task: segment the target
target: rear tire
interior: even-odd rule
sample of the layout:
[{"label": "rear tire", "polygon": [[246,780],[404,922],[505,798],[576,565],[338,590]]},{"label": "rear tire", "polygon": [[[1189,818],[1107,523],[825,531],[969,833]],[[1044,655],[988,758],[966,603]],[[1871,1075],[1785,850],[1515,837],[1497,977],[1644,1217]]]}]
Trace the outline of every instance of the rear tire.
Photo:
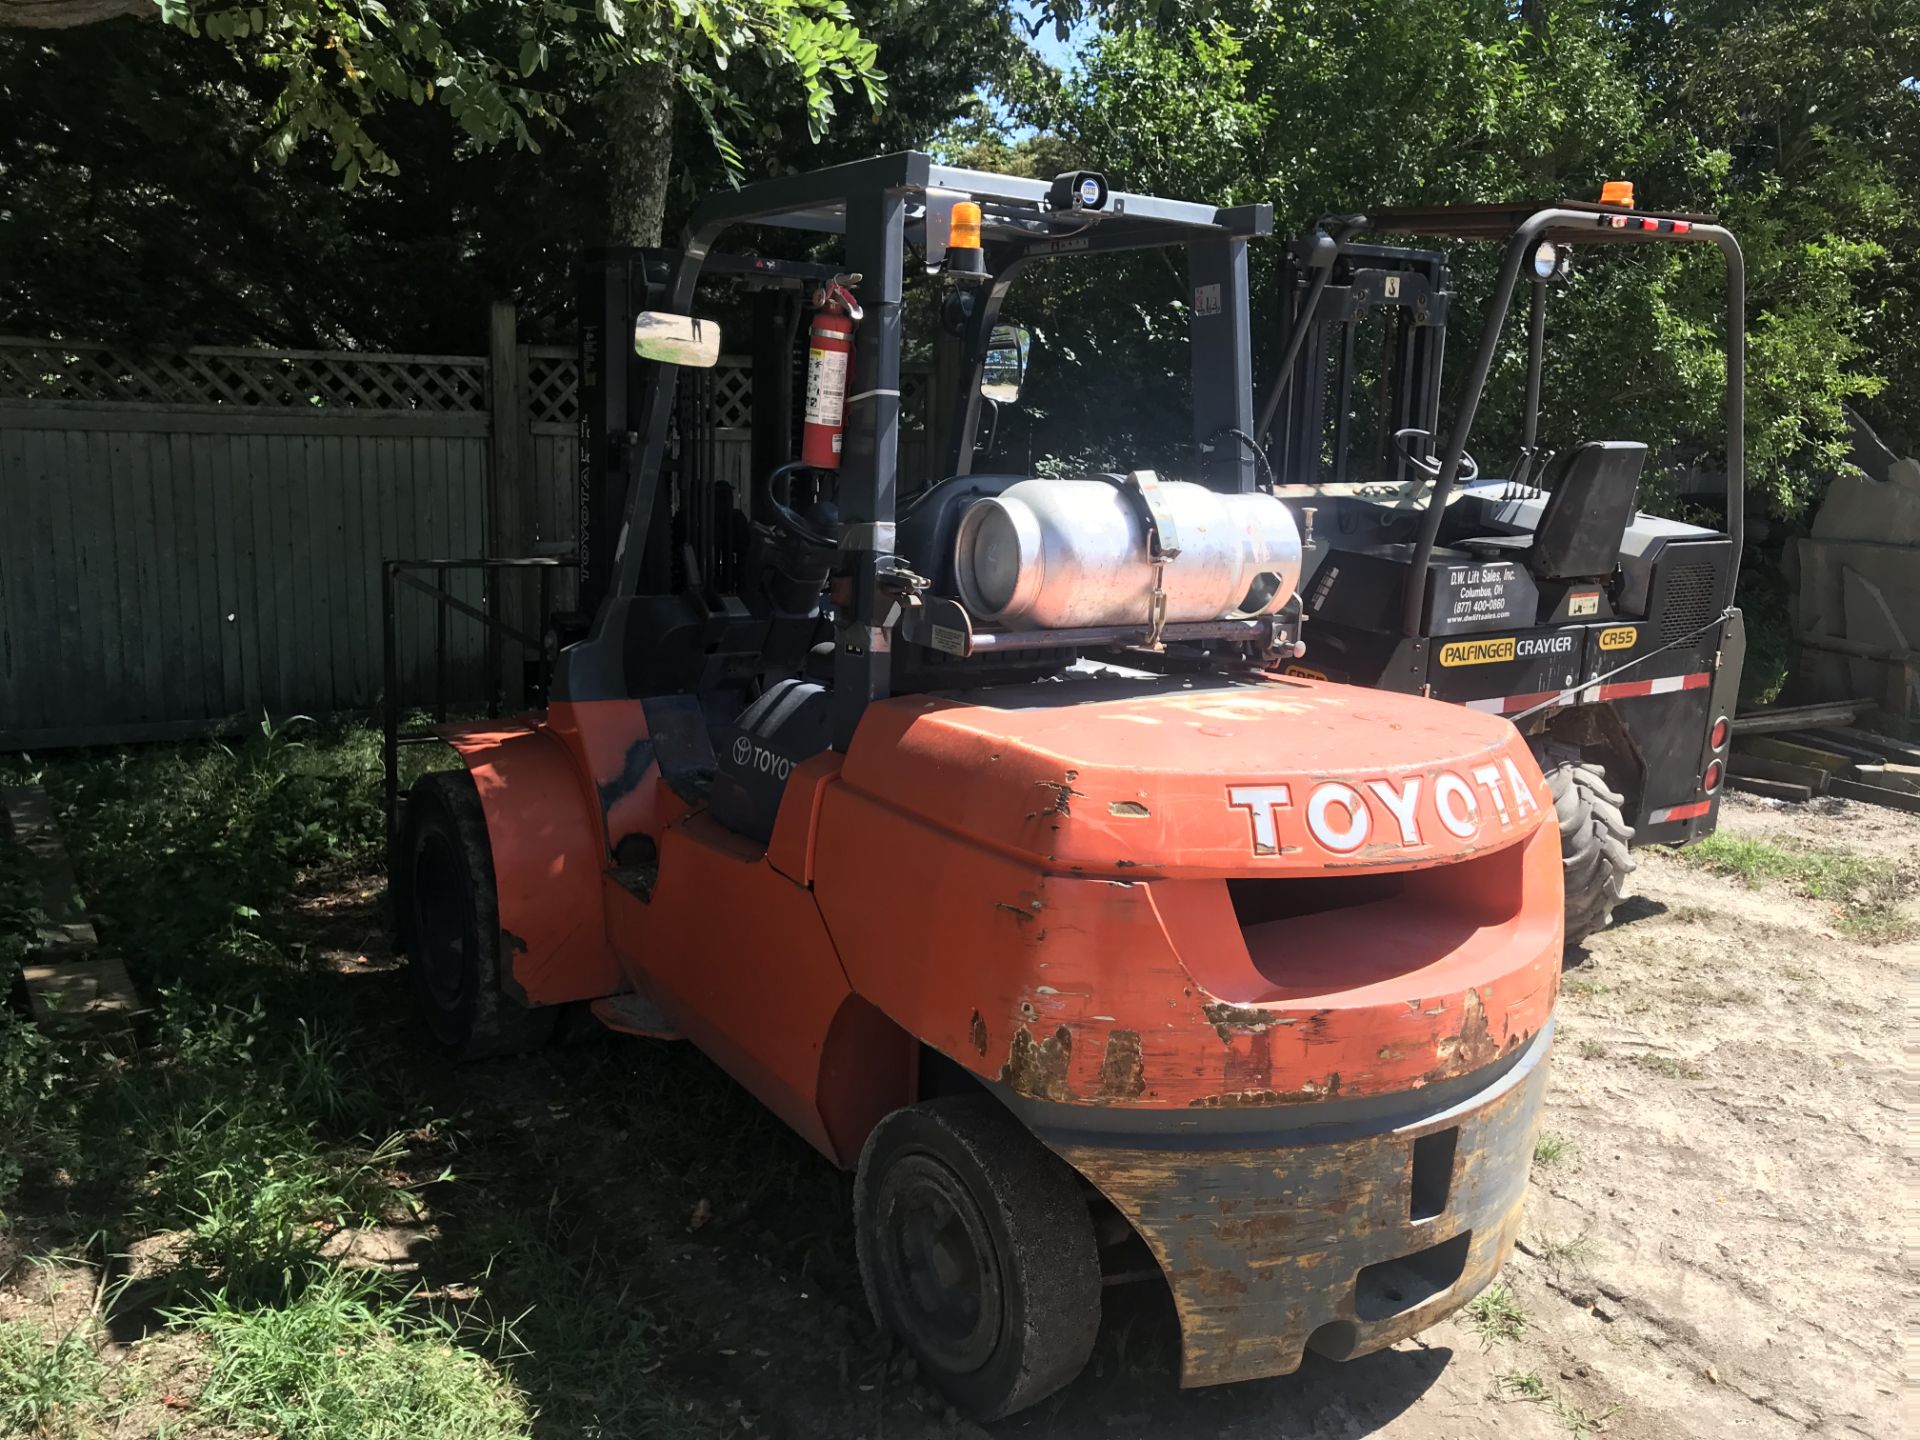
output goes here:
[{"label": "rear tire", "polygon": [[1613,910],[1623,896],[1627,876],[1638,866],[1629,849],[1634,832],[1621,813],[1624,796],[1608,788],[1603,767],[1589,762],[1565,761],[1543,766],[1561,831],[1565,898],[1565,944],[1573,948],[1611,923]]},{"label": "rear tire", "polygon": [[854,1189],[856,1243],[867,1297],[877,1323],[900,1338],[916,1356],[924,1375],[967,1414],[980,1421],[995,1420],[1031,1405],[1071,1382],[1084,1368],[1099,1330],[1101,1271],[1090,1214],[1076,1175],[989,1096],[975,1094],[938,1099],[893,1112],[878,1124],[862,1151]]},{"label": "rear tire", "polygon": [[463,770],[430,774],[419,779],[409,792],[393,868],[397,922],[418,1013],[438,1044],[460,1059],[472,1059],[513,1054],[543,1046],[553,1031],[555,1010],[526,1008],[503,992],[495,872],[482,809],[472,777]]}]

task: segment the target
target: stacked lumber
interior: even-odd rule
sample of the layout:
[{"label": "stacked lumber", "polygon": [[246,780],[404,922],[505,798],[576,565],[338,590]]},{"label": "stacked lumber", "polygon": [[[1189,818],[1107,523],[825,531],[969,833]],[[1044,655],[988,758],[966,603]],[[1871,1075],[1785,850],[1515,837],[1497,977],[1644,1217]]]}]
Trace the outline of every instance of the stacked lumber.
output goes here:
[{"label": "stacked lumber", "polygon": [[120,1031],[147,1009],[119,958],[103,952],[58,831],[47,792],[35,784],[0,791],[0,806],[29,876],[29,918],[33,931],[20,973],[30,1013],[43,1029],[83,1028]]},{"label": "stacked lumber", "polygon": [[1740,716],[1733,721],[1734,741],[1728,765],[1729,787],[1782,800],[1805,801],[1819,795],[1830,795],[1920,813],[1920,745],[1857,727],[1854,721],[1876,706],[1870,699],[1764,709]]}]

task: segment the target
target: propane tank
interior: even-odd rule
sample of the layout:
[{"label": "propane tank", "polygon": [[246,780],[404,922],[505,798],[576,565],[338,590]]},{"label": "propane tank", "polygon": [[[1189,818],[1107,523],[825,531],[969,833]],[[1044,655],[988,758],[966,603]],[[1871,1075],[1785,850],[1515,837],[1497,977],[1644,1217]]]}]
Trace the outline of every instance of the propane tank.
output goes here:
[{"label": "propane tank", "polygon": [[[1064,629],[1149,622],[1156,573],[1146,526],[1136,500],[1103,479],[1020,480],[998,496],[979,499],[962,515],[956,539],[956,571],[962,604],[979,620],[1019,629]],[[1297,588],[1302,558],[1301,536],[1285,503],[1264,492],[1222,494],[1192,482],[1161,482],[1156,495],[1177,538],[1178,553],[1162,570],[1168,624],[1274,613],[1286,604]]]},{"label": "propane tank", "polygon": [[847,288],[837,280],[815,294],[816,309],[810,325],[801,456],[802,463],[814,468],[830,470],[840,469],[847,383],[856,326],[862,310]]}]

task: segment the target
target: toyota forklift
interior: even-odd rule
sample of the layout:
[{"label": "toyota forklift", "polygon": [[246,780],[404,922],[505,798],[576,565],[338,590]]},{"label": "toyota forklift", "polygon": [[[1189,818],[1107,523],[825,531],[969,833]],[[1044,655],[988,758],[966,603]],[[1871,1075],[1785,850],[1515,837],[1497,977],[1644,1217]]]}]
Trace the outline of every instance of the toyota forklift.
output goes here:
[{"label": "toyota forklift", "polygon": [[[581,623],[562,627],[544,711],[445,731],[465,767],[421,778],[407,797],[393,848],[393,889],[416,1000],[436,1040],[462,1058],[531,1048],[582,1005],[613,1031],[691,1041],[854,1180],[854,1234],[870,1308],[957,1406],[982,1419],[1012,1414],[1072,1381],[1093,1348],[1104,1286],[1143,1275],[1165,1281],[1179,1318],[1185,1386],[1291,1373],[1308,1350],[1340,1360],[1382,1349],[1455,1311],[1493,1278],[1517,1235],[1551,1040],[1562,947],[1559,829],[1535,756],[1507,720],[1422,697],[1280,673],[1302,654],[1301,538],[1289,507],[1258,484],[1253,416],[1247,249],[1272,231],[1268,206],[1223,208],[1122,192],[1091,171],[1045,181],[946,167],[905,152],[743,186],[700,203],[678,248],[595,253],[582,263]],[[1165,249],[1206,302],[1191,308],[1192,444],[1184,468],[1060,478],[973,472],[982,408],[1020,367],[996,342],[1005,295],[1032,266]],[[902,470],[906,299],[925,286],[970,384],[919,476]],[[743,482],[715,463],[700,396],[721,341],[716,315],[752,340],[754,459]],[[749,229],[765,252],[729,255],[717,243]]]},{"label": "toyota forklift", "polygon": [[[1742,539],[1744,324],[1743,262],[1735,238],[1709,216],[1638,211],[1628,182],[1608,182],[1601,203],[1436,206],[1327,218],[1288,250],[1281,273],[1289,333],[1259,420],[1278,484],[1309,530],[1302,589],[1311,656],[1285,665],[1286,671],[1438,698],[1509,718],[1525,734],[1551,789],[1564,844],[1566,941],[1573,946],[1609,923],[1639,844],[1688,844],[1715,829],[1746,642],[1735,591]],[[1636,508],[1648,446],[1632,440],[1594,439],[1558,458],[1539,444],[1548,299],[1566,284],[1575,254],[1600,245],[1714,244],[1726,263],[1725,529],[1660,518]],[[1364,243],[1361,235],[1492,243],[1505,247],[1497,283],[1449,430],[1441,434],[1442,373],[1453,290],[1446,253],[1405,243]],[[1515,292],[1524,284],[1529,299],[1524,410],[1517,456],[1502,472],[1484,472],[1467,447]]]}]

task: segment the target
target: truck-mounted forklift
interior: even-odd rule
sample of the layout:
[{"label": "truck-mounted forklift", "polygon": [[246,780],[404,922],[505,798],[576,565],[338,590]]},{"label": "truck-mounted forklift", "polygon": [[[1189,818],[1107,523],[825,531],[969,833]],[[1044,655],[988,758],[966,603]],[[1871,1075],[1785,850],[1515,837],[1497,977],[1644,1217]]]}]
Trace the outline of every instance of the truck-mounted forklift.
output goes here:
[{"label": "truck-mounted forklift", "polygon": [[[1735,591],[1743,535],[1744,264],[1735,238],[1709,216],[1636,210],[1627,182],[1608,182],[1601,203],[1436,206],[1329,217],[1288,249],[1282,275],[1288,335],[1259,419],[1282,496],[1309,525],[1302,589],[1311,655],[1285,664],[1289,672],[1432,696],[1510,718],[1524,733],[1550,785],[1562,834],[1567,942],[1574,946],[1609,922],[1639,844],[1688,844],[1715,829],[1746,643]],[[1725,257],[1724,530],[1665,518],[1635,508],[1649,447],[1632,440],[1591,440],[1558,460],[1539,443],[1549,297],[1566,286],[1575,254],[1597,247],[1714,244]],[[1448,317],[1456,299],[1447,255],[1435,249],[1361,241],[1363,234],[1497,243],[1505,249],[1480,338],[1443,432],[1441,422]],[[1517,456],[1502,475],[1482,473],[1468,447],[1516,288],[1529,294],[1525,391]]]}]

